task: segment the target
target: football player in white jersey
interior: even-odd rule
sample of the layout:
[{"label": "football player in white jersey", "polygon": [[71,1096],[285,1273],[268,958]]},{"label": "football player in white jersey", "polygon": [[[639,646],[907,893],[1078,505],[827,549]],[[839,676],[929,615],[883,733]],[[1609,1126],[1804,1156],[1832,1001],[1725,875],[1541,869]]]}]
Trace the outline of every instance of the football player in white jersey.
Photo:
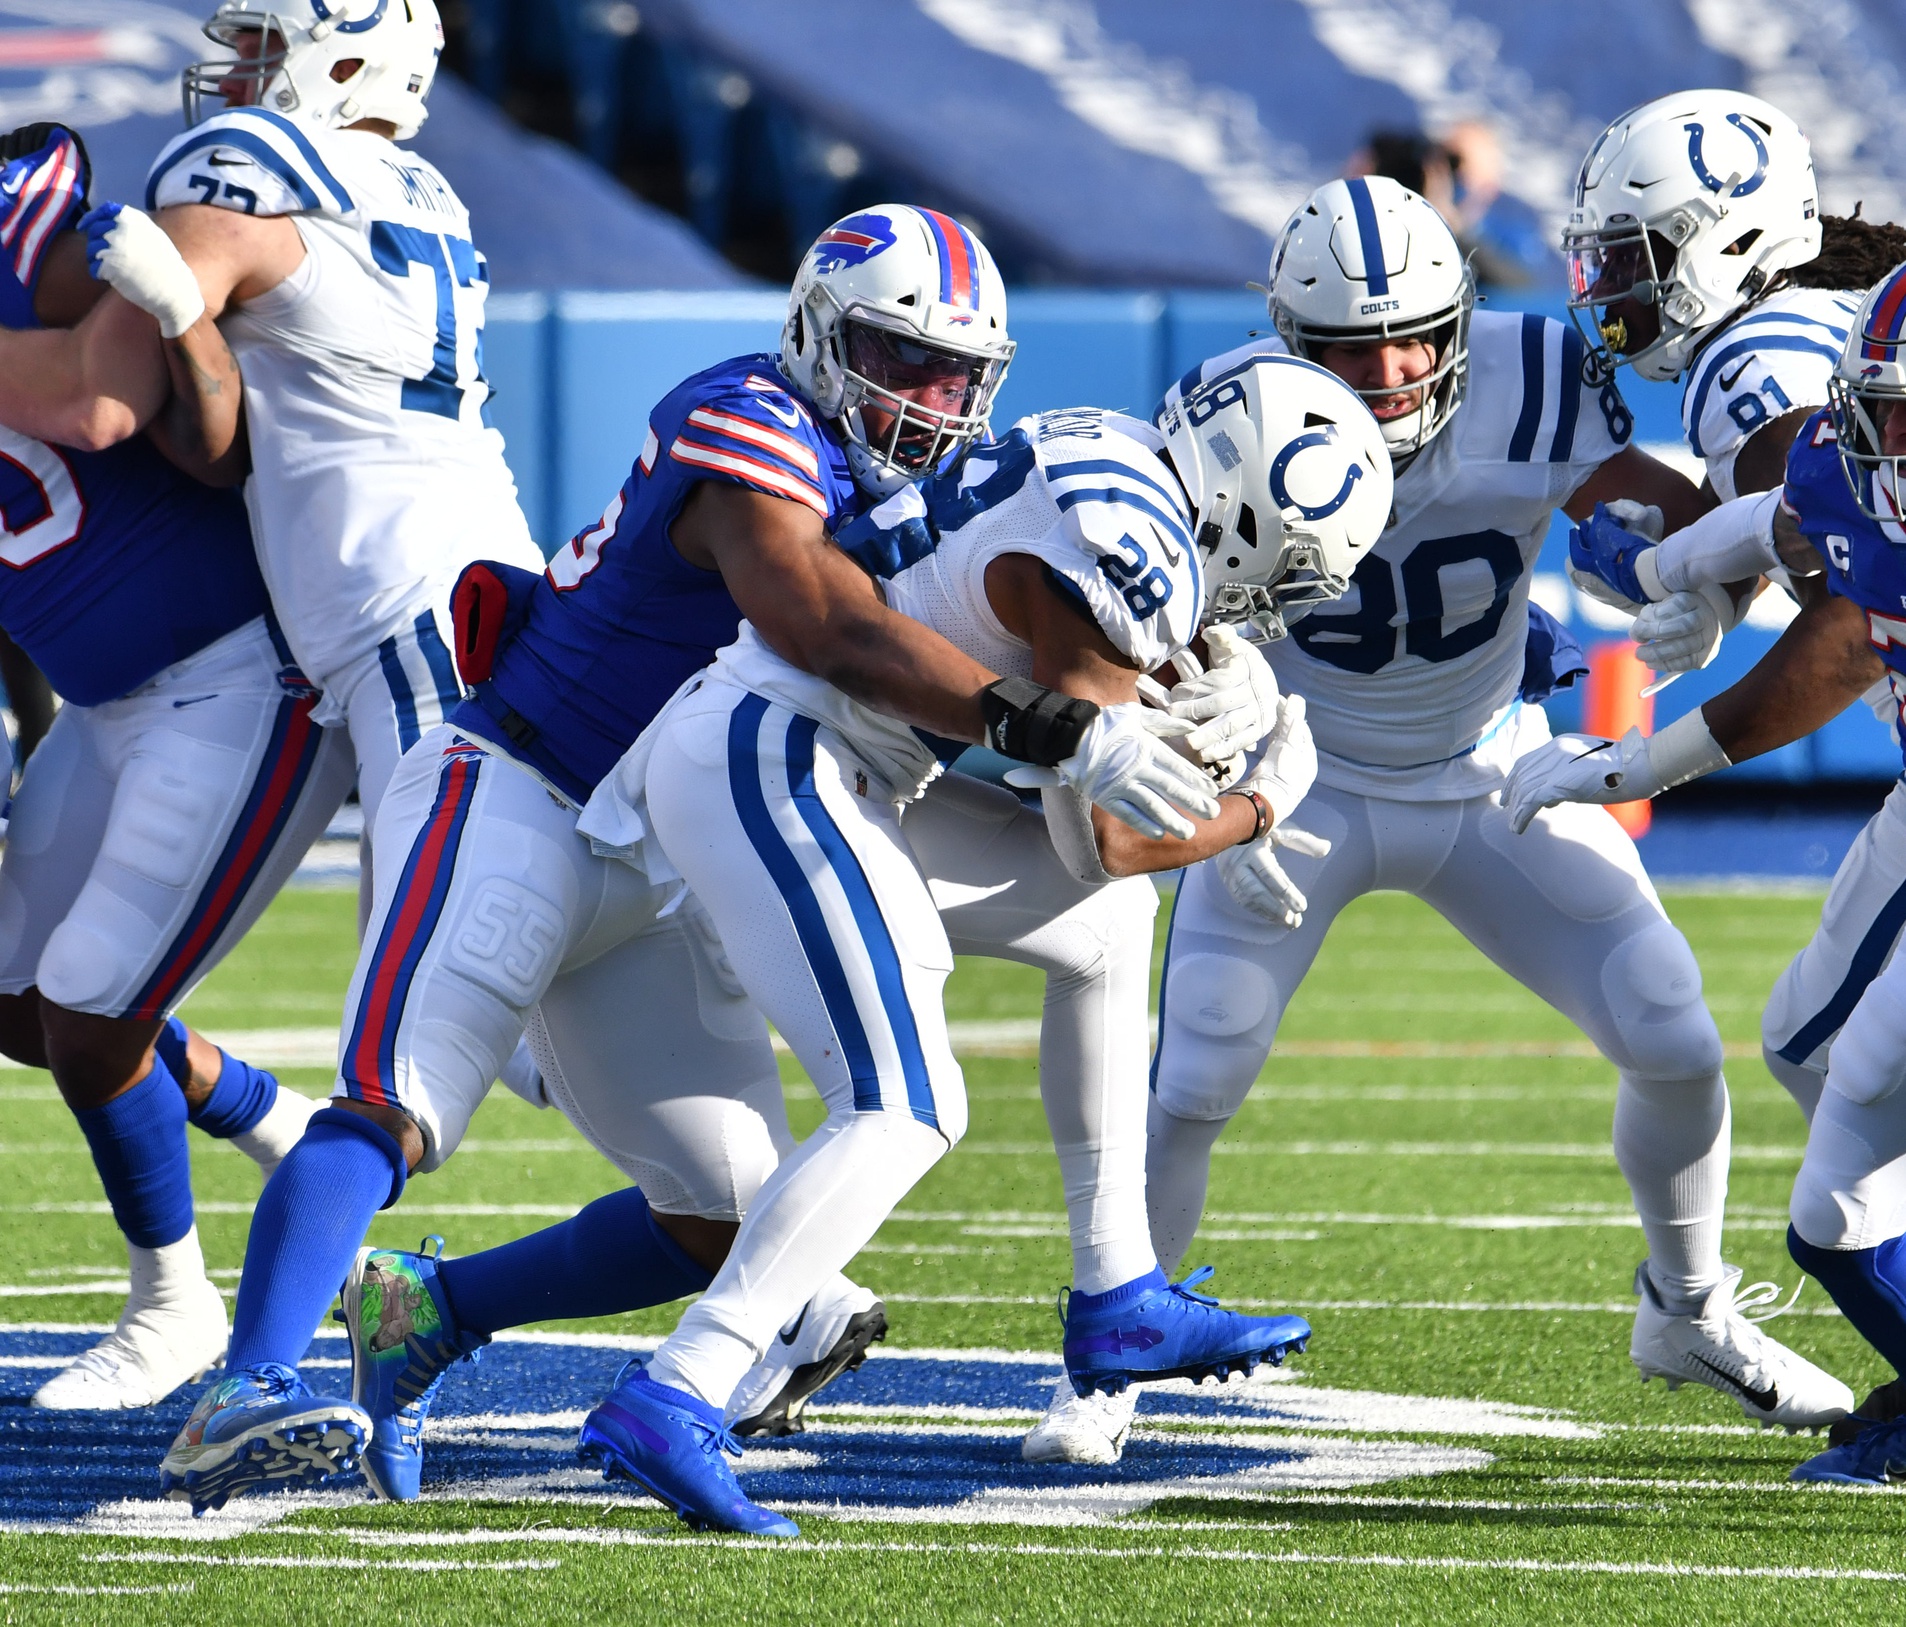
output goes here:
[{"label": "football player in white jersey", "polygon": [[[1295,817],[1333,847],[1327,857],[1292,856],[1288,876],[1305,901],[1301,924],[1255,907],[1214,864],[1188,870],[1173,913],[1161,1005],[1147,1174],[1154,1246],[1169,1268],[1192,1242],[1204,1205],[1211,1149],[1263,1068],[1279,1023],[1339,910],[1366,891],[1394,888],[1425,899],[1496,963],[1575,1021],[1619,1070],[1614,1146],[1649,1240],[1631,1354],[1642,1372],[1721,1387],[1761,1421],[1826,1423],[1850,1403],[1843,1386],[1768,1340],[1736,1312],[1719,1243],[1730,1139],[1720,1037],[1701,1000],[1699,972],[1685,940],[1666,918],[1630,840],[1614,822],[1575,810],[1518,838],[1508,830],[1498,794],[1511,765],[1549,736],[1543,711],[1523,699],[1529,576],[1556,508],[1584,517],[1596,504],[1627,496],[1689,520],[1706,506],[1689,482],[1628,445],[1630,417],[1613,383],[1570,328],[1539,316],[1475,311],[1461,252],[1433,207],[1397,184],[1375,177],[1329,183],[1293,216],[1273,260],[1271,311],[1281,342],[1356,383],[1381,423],[1398,470],[1394,518],[1341,605],[1312,615],[1264,653],[1283,690],[1304,696],[1319,752],[1318,783]],[[1077,1407],[1046,1421],[1053,1456],[1113,1457],[1132,1413],[1127,1405]]]},{"label": "football player in white jersey", "polygon": [[[47,379],[68,413],[108,415],[146,372],[146,400],[164,399],[166,379],[196,408],[208,463],[250,454],[245,493],[262,570],[293,657],[323,693],[316,720],[350,730],[367,831],[397,759],[461,697],[446,635],[448,593],[462,566],[480,556],[540,569],[497,432],[484,421],[490,389],[477,364],[488,276],[462,203],[432,165],[395,145],[420,128],[443,37],[434,0],[227,0],[205,29],[237,56],[185,70],[188,127],[153,162],[141,210],[110,206],[90,220],[95,274],[117,290],[72,335],[82,356],[107,333],[118,339],[109,392],[85,366]],[[236,361],[243,385],[203,364],[172,366],[187,335],[205,336],[211,317]],[[123,300],[155,317],[168,348],[125,327]],[[123,412],[113,421],[132,434],[138,415]]]},{"label": "football player in white jersey", "polygon": [[747,1504],[705,1425],[787,1318],[873,1235],[898,1201],[964,1133],[967,1108],[940,1001],[954,946],[1020,957],[1042,930],[1096,924],[1105,952],[1085,968],[1107,993],[1082,1011],[1050,980],[1044,1042],[1072,1042],[1087,1064],[1041,1080],[1073,1220],[1075,1285],[1063,1317],[1069,1388],[1122,1390],[1136,1377],[1228,1375],[1302,1345],[1302,1319],[1238,1317],[1159,1271],[1138,1205],[1145,965],[1152,900],[1128,909],[1146,874],[1234,849],[1248,868],[1264,858],[1308,784],[1314,755],[1295,700],[1254,721],[1275,723],[1257,772],[1220,798],[1112,785],[1083,765],[1123,731],[1145,729],[1139,682],[1189,645],[1206,614],[1282,631],[1283,615],[1340,593],[1389,512],[1389,467],[1377,427],[1352,392],[1323,370],[1291,358],[1251,359],[1189,399],[1163,435],[1120,415],[1080,409],[1032,419],[919,492],[902,492],[840,535],[887,579],[886,598],[1001,677],[981,692],[990,744],[1048,769],[1008,777],[1047,788],[1043,820],[961,781],[937,787],[944,745],[783,660],[752,625],[673,701],[584,810],[582,830],[633,852],[652,883],[679,875],[708,911],[739,980],[787,1038],[827,1103],[828,1118],[762,1186],[716,1279],[645,1368],[626,1377],[584,1423],[583,1458],[643,1484],[691,1520],[745,1518],[756,1533],[791,1537],[794,1524]]},{"label": "football player in white jersey", "polygon": [[[1611,123],[1584,160],[1564,244],[1571,263],[1571,304],[1595,317],[1611,358],[1652,379],[1684,378],[1683,420],[1691,449],[1706,460],[1709,482],[1722,501],[1778,488],[1795,435],[1823,405],[1862,293],[1906,255],[1906,230],[1853,218],[1819,217],[1809,143],[1793,122],[1770,105],[1737,92],[1709,90],[1666,96]],[[1765,508],[1720,511],[1655,552],[1661,527],[1632,512],[1621,516],[1637,536],[1606,520],[1583,528],[1571,572],[1579,586],[1618,607],[1641,611],[1634,627],[1643,658],[1662,671],[1685,671],[1706,664],[1765,573],[1780,579],[1804,606],[1825,598],[1821,582],[1786,572],[1770,541]],[[1906,791],[1896,790],[1840,866],[1820,928],[1776,983],[1763,1016],[1763,1059],[1810,1118],[1822,1087],[1832,1038],[1901,931],[1896,898],[1906,886]],[[1884,680],[1868,691],[1867,702],[1890,725],[1898,707]]]}]

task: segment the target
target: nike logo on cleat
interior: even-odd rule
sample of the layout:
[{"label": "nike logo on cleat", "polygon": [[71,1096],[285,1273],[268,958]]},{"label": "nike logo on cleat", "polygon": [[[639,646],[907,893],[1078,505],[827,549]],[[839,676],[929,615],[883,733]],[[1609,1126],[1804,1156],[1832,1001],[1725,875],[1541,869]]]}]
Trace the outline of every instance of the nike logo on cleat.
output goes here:
[{"label": "nike logo on cleat", "polygon": [[790,1325],[779,1334],[779,1339],[783,1344],[792,1346],[798,1337],[805,1320],[808,1307],[804,1305],[801,1311]]},{"label": "nike logo on cleat", "polygon": [[1765,1411],[1772,1412],[1779,1406],[1779,1398],[1777,1386],[1771,1384],[1763,1390],[1757,1390],[1749,1386],[1741,1379],[1696,1354],[1690,1354],[1690,1359],[1713,1374],[1729,1387],[1737,1392],[1754,1406]]}]

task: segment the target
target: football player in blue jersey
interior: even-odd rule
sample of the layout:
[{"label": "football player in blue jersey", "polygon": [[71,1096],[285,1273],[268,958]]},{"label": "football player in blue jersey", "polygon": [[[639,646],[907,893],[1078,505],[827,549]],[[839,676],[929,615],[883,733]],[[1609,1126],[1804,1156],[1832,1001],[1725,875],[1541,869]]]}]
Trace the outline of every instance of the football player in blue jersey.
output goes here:
[{"label": "football player in blue jersey", "polygon": [[[1739,499],[1696,524],[1710,534],[1694,551],[1711,551],[1715,539],[1780,560],[1802,588],[1802,609],[1766,657],[1738,683],[1645,741],[1634,731],[1618,743],[1566,736],[1519,763],[1506,794],[1513,821],[1525,825],[1538,809],[1561,801],[1606,802],[1643,798],[1803,737],[1835,716],[1878,678],[1887,683],[1897,712],[1906,699],[1906,313],[1906,264],[1872,290],[1859,307],[1832,383],[1831,406],[1807,419],[1788,457],[1784,483],[1775,493]],[[1828,892],[1820,932],[1783,979],[1813,1012],[1797,1032],[1801,1054],[1824,1073],[1811,1102],[1808,1147],[1793,1193],[1788,1248],[1873,1347],[1906,1376],[1906,968],[1896,944],[1906,906],[1906,842],[1899,833],[1906,788],[1896,787],[1855,843]],[[1876,1484],[1906,1477],[1906,1378],[1895,1377],[1832,1428],[1830,1448],[1795,1471],[1797,1479]],[[1664,574],[1683,539],[1677,534],[1662,544]]]},{"label": "football player in blue jersey", "polygon": [[[101,451],[74,450],[0,427],[0,623],[47,673],[67,703],[27,768],[14,808],[0,880],[0,1050],[51,1073],[85,1133],[130,1254],[132,1293],[114,1332],[35,1393],[36,1406],[91,1409],[148,1406],[220,1358],[228,1338],[223,1300],[206,1276],[193,1216],[185,1124],[234,1140],[269,1173],[316,1107],[184,1027],[171,1013],[256,919],[349,790],[350,762],[311,721],[312,692],[277,635],[239,496],[201,484],[172,467],[143,436]],[[105,290],[86,275],[83,237],[69,228],[85,204],[86,154],[72,133],[42,125],[0,140],[0,324],[29,338],[44,322],[77,319]]]},{"label": "football player in blue jersey", "polygon": [[[228,1366],[166,1456],[161,1484],[204,1507],[266,1480],[323,1478],[362,1459],[380,1495],[416,1496],[423,1415],[446,1364],[517,1322],[655,1304],[707,1286],[756,1191],[791,1145],[764,1021],[736,984],[703,913],[664,869],[648,876],[598,856],[576,830],[576,811],[670,697],[735,637],[745,615],[788,660],[944,739],[979,741],[991,711],[1020,721],[1020,754],[1088,773],[1102,798],[1207,800],[1200,779],[1148,729],[1101,728],[1086,754],[1060,719],[1066,700],[1035,685],[998,700],[995,674],[923,626],[886,608],[869,577],[828,539],[866,494],[885,495],[934,472],[979,436],[1012,352],[998,277],[979,242],[948,216],[892,205],[848,217],[818,239],[793,292],[781,353],[740,357],[687,379],[653,410],[637,464],[606,512],[535,576],[475,567],[459,589],[457,651],[476,693],[404,758],[379,815],[374,846],[395,856],[378,874],[369,929],[347,1002],[336,1095],[267,1187],[252,1226]],[[358,1248],[369,1222],[416,1171],[440,1168],[528,1023],[552,1097],[639,1186],[599,1201],[566,1225],[467,1261]],[[798,1329],[823,1377],[858,1355],[878,1329],[872,1298],[835,1275]],[[347,1277],[343,1312],[354,1343],[354,1404],[311,1397],[294,1370],[336,1284]]]}]

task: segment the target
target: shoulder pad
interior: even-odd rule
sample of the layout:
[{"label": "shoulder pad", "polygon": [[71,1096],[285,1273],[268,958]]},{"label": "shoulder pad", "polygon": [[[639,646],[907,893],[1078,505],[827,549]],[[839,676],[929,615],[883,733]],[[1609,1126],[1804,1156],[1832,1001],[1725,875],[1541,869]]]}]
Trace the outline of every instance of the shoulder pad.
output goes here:
[{"label": "shoulder pad", "polygon": [[805,504],[826,518],[836,503],[829,476],[830,447],[809,409],[783,386],[764,375],[750,373],[742,378],[712,379],[700,393],[677,396],[675,408],[682,415],[667,447],[667,457],[704,478],[724,479]]},{"label": "shoulder pad", "polygon": [[258,215],[319,214],[350,216],[358,208],[350,192],[326,164],[310,132],[265,108],[229,108],[175,138],[164,148],[148,174],[144,206],[151,211],[179,204],[206,204]]},{"label": "shoulder pad", "polygon": [[1819,290],[1820,298],[1803,308],[1753,310],[1729,325],[1701,355],[1690,373],[1683,400],[1683,425],[1692,451],[1709,461],[1729,456],[1767,420],[1799,408],[1821,406],[1853,319],[1842,307],[1838,296]]}]

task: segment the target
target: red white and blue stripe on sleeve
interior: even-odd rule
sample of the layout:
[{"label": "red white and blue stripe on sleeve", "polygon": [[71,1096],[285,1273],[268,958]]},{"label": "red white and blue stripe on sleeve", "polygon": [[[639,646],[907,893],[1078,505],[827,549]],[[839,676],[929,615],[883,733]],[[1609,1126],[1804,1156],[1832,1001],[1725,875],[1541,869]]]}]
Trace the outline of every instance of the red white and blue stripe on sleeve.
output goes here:
[{"label": "red white and blue stripe on sleeve", "polygon": [[85,181],[79,151],[71,139],[63,135],[48,144],[1,205],[5,207],[5,223],[0,225],[0,247],[11,257],[14,276],[23,287],[31,288],[46,247],[83,201]]},{"label": "red white and blue stripe on sleeve", "polygon": [[668,448],[668,458],[706,476],[727,479],[773,496],[803,503],[825,519],[835,507],[817,433],[805,409],[780,390],[747,395],[727,390],[717,398],[692,408]]}]

